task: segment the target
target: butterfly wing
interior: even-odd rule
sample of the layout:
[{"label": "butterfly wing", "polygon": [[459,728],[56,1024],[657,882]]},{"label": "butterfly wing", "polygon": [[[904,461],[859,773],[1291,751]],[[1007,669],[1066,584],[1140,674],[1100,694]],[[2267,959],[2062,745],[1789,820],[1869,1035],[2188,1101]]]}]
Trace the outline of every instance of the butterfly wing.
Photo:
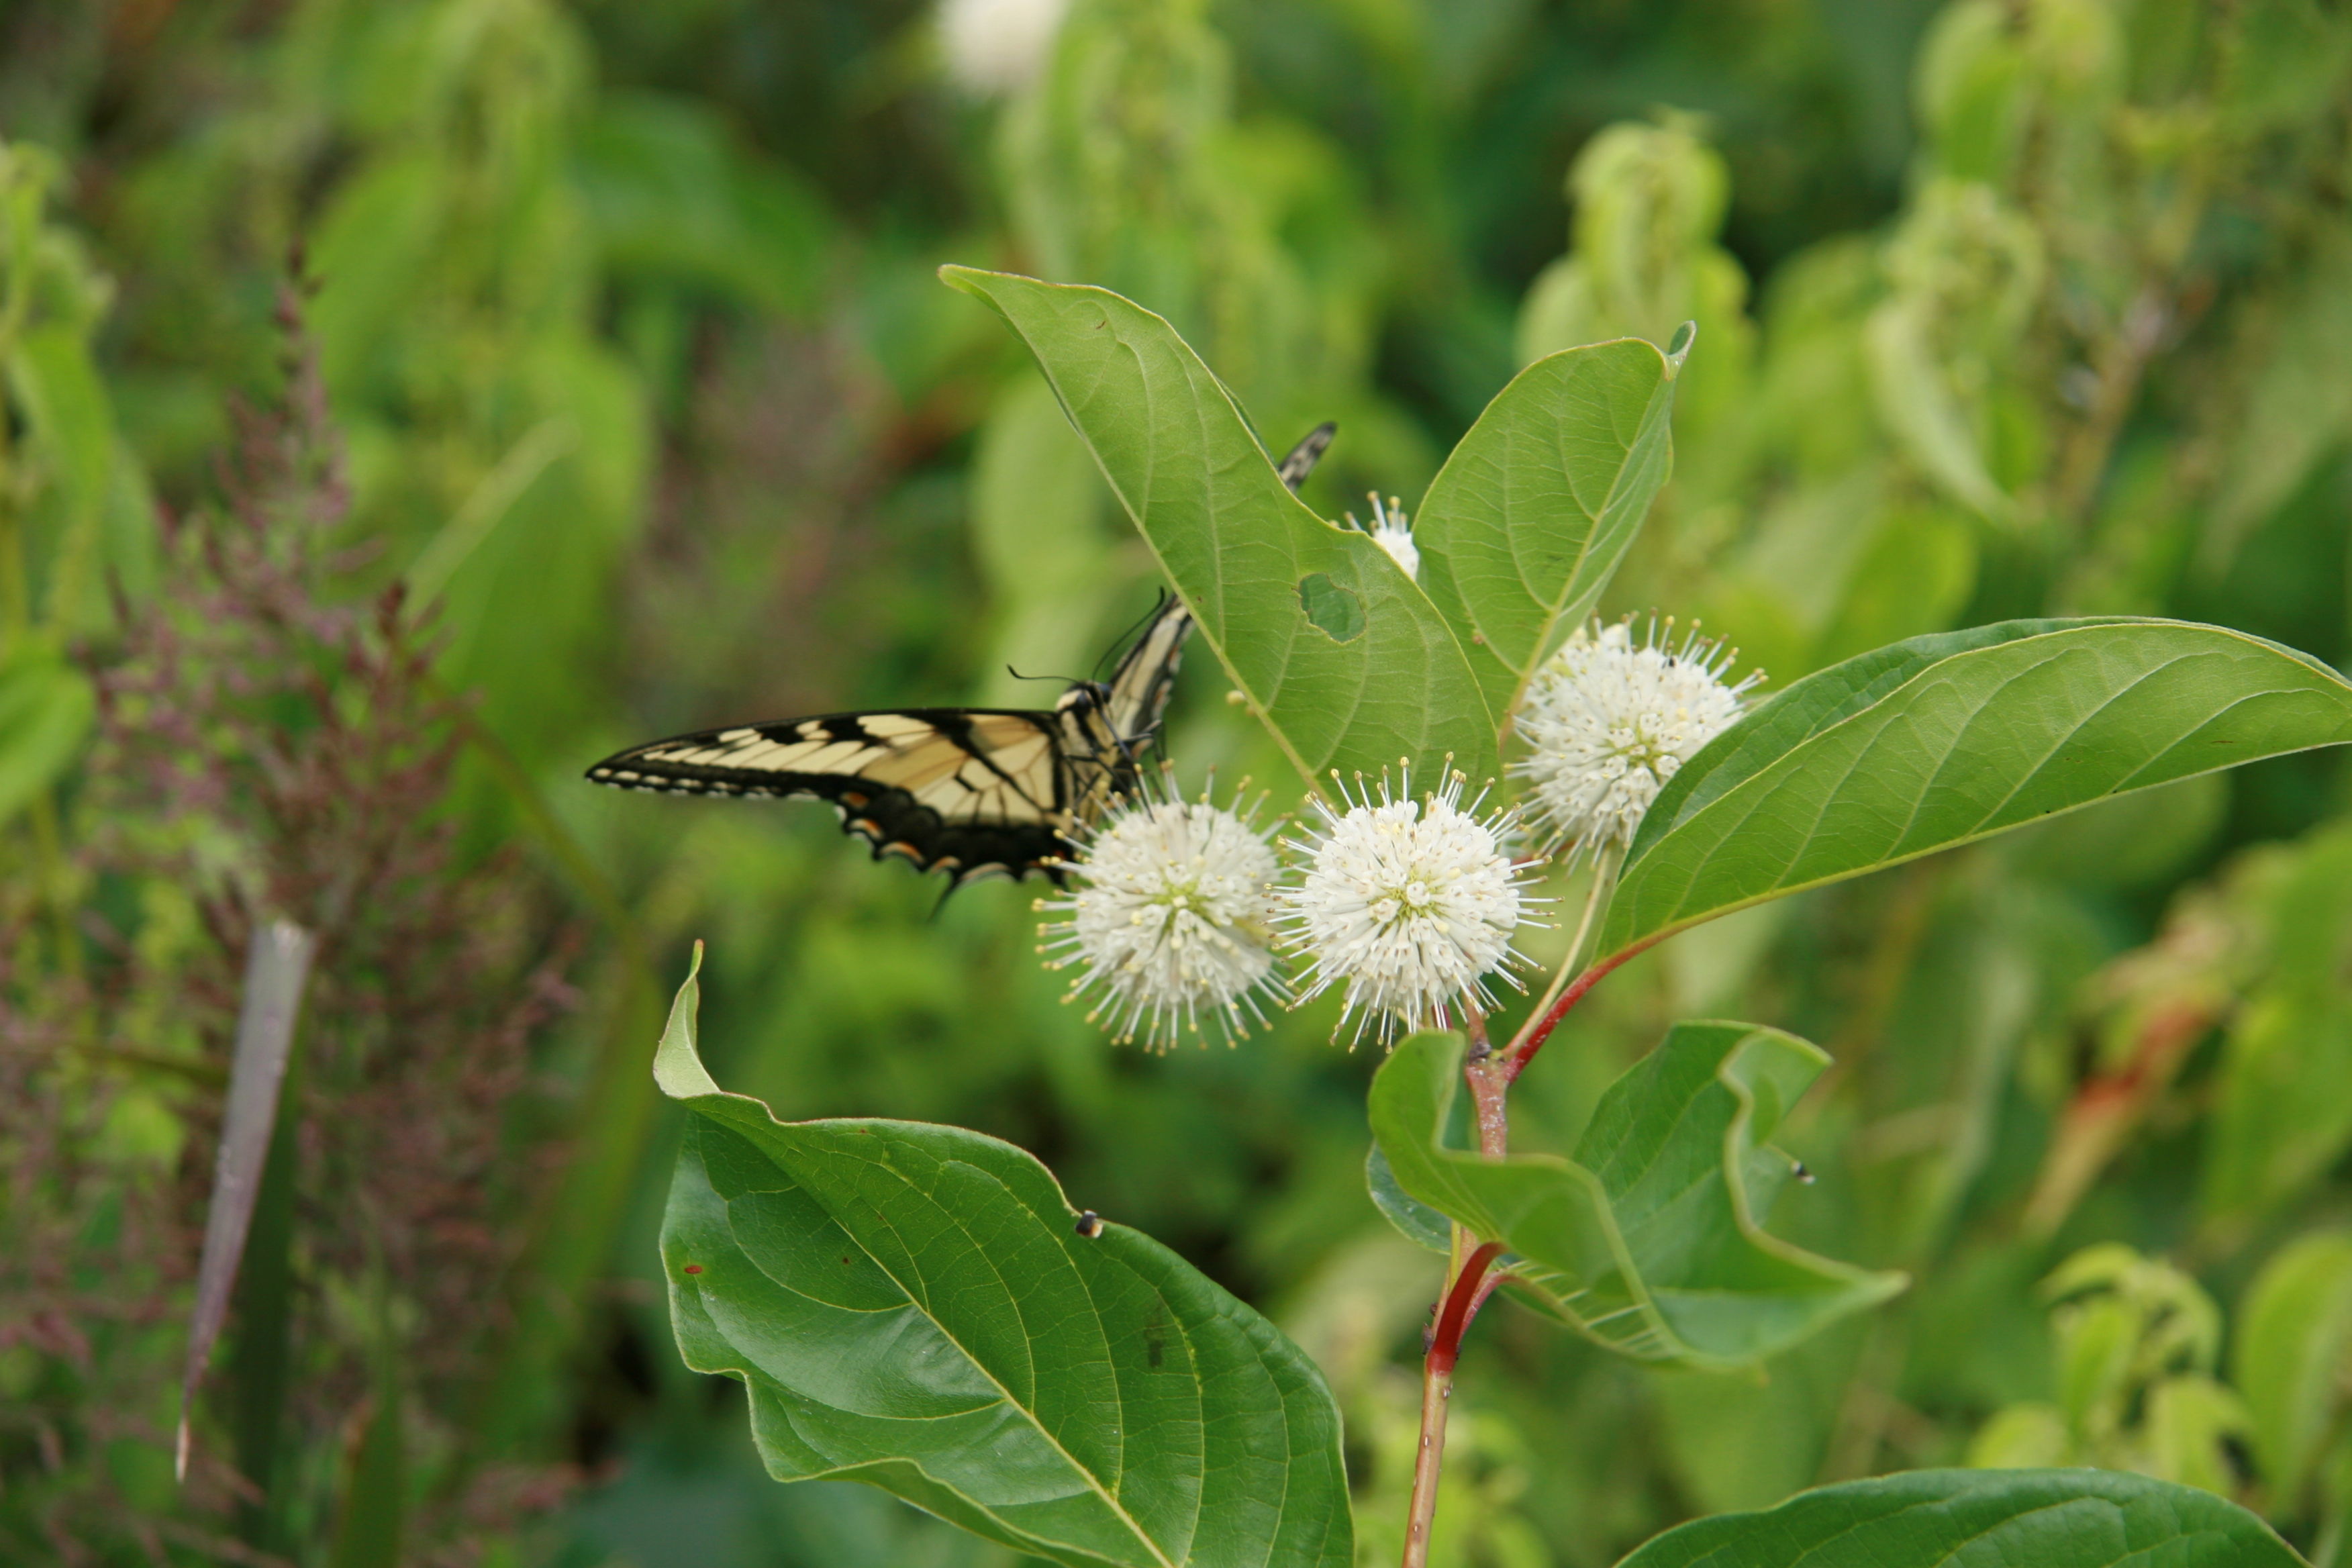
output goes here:
[{"label": "butterfly wing", "polygon": [[[1060,881],[1059,859],[1071,851],[1067,833],[1134,786],[1137,756],[1152,742],[1166,708],[1193,617],[1173,596],[1161,606],[1105,685],[1074,685],[1052,712],[990,710],[922,709],[839,714],[696,732],[631,748],[592,766],[588,779],[616,787],[681,794],[819,798],[834,805],[846,829],[870,842],[876,858],[904,858],[922,870],[946,869],[955,885],[997,874],[1020,878],[1036,870]],[[1276,468],[1285,485],[1296,492],[1331,440],[1337,426],[1327,422],[1303,439]]]},{"label": "butterfly wing", "polygon": [[876,858],[901,857],[923,870],[945,869],[958,884],[985,876],[1053,872],[1052,861],[1068,851],[1063,832],[1069,826],[1064,715],[1027,711],[940,709],[838,714],[696,732],[631,748],[589,768],[588,779],[617,787],[684,794],[820,798],[834,804],[846,829],[870,842]]},{"label": "butterfly wing", "polygon": [[1112,735],[1130,754],[1141,751],[1154,736],[1171,698],[1184,644],[1193,628],[1193,618],[1180,599],[1169,597],[1119,663],[1107,687],[1102,710]]},{"label": "butterfly wing", "polygon": [[1324,422],[1299,441],[1277,466],[1276,472],[1286,487],[1295,493],[1299,489],[1336,436],[1336,422]]}]

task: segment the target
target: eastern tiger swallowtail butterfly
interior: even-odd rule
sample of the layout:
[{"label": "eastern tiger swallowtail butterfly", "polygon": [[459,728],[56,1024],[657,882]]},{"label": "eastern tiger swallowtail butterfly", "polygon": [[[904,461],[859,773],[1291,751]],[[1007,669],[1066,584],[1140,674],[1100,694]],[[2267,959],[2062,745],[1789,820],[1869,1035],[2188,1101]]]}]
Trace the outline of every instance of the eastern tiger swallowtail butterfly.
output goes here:
[{"label": "eastern tiger swallowtail butterfly", "polygon": [[[869,840],[875,858],[903,858],[924,871],[945,870],[952,887],[990,876],[1062,875],[1059,862],[1074,850],[1068,835],[1138,784],[1139,760],[1154,741],[1193,621],[1181,601],[1171,596],[1158,610],[1107,681],[1079,680],[1067,688],[1051,710],[912,709],[834,714],[699,731],[630,748],[590,767],[587,779],[616,787],[671,793],[819,798],[835,805],[845,830]],[[1327,422],[1304,438],[1277,467],[1284,484],[1296,492],[1328,445],[1337,426]]]}]

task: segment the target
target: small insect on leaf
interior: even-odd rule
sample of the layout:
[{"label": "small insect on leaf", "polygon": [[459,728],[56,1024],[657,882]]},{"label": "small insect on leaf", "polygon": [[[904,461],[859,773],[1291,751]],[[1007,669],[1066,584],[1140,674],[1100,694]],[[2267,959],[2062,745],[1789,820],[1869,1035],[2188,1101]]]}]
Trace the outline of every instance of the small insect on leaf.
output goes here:
[{"label": "small insect on leaf", "polygon": [[1791,1175],[1799,1184],[1810,1185],[1816,1182],[1818,1176],[1801,1161],[1792,1161]]},{"label": "small insect on leaf", "polygon": [[1080,1214],[1074,1227],[1076,1235],[1090,1239],[1100,1236],[1104,1223],[1100,1215],[1094,1211],[1088,1210]]},{"label": "small insect on leaf", "polygon": [[703,1267],[698,1264],[688,1264],[684,1267],[682,1271],[688,1275],[698,1275],[703,1272]]}]

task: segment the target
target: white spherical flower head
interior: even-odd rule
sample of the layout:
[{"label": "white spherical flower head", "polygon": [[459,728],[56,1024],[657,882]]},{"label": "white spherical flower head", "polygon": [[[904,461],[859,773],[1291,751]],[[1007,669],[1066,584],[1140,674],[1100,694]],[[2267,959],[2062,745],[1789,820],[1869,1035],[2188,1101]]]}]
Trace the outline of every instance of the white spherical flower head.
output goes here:
[{"label": "white spherical flower head", "polygon": [[1318,800],[1323,825],[1312,838],[1292,842],[1311,859],[1301,880],[1280,890],[1285,941],[1309,958],[1301,1000],[1344,984],[1343,1032],[1354,1022],[1351,1047],[1369,1028],[1387,1046],[1402,1031],[1447,1026],[1457,1008],[1492,1009],[1489,975],[1517,985],[1509,970],[1527,962],[1509,944],[1515,930],[1528,921],[1520,876],[1500,847],[1512,824],[1507,814],[1476,815],[1484,795],[1463,808],[1463,775],[1454,773],[1442,790],[1419,802],[1410,797],[1408,778],[1396,797],[1382,778],[1377,801],[1360,783],[1357,798],[1341,792],[1342,810]]},{"label": "white spherical flower head", "polygon": [[1121,1043],[1140,1039],[1151,1050],[1167,1050],[1186,1032],[1199,1036],[1203,1013],[1215,1021],[1228,1041],[1247,1034],[1250,1018],[1265,1022],[1260,995],[1287,998],[1272,953],[1273,887],[1280,871],[1276,857],[1250,816],[1209,802],[1170,799],[1163,786],[1118,808],[1086,837],[1071,868],[1084,885],[1066,897],[1039,900],[1036,908],[1066,917],[1040,927],[1049,968],[1082,967],[1066,999],[1090,998],[1089,1020],[1104,1019]]},{"label": "white spherical flower head", "polygon": [[950,77],[968,92],[989,95],[1015,91],[1036,78],[1049,58],[1068,5],[1068,0],[941,0],[937,15],[937,26]]},{"label": "white spherical flower head", "polygon": [[1368,492],[1375,521],[1368,528],[1350,512],[1346,514],[1347,522],[1370,535],[1410,577],[1417,582],[1421,556],[1410,530],[1410,521],[1398,498],[1391,497],[1384,507],[1378,494]]},{"label": "white spherical flower head", "polygon": [[1550,845],[1571,843],[1577,854],[1627,845],[1658,792],[1689,758],[1739,717],[1743,695],[1763,677],[1758,671],[1731,685],[1722,679],[1736,652],[1698,637],[1695,627],[1675,646],[1669,620],[1663,643],[1655,621],[1639,644],[1626,623],[1580,629],[1537,671],[1513,722],[1528,752],[1510,770],[1528,782],[1528,809]]}]

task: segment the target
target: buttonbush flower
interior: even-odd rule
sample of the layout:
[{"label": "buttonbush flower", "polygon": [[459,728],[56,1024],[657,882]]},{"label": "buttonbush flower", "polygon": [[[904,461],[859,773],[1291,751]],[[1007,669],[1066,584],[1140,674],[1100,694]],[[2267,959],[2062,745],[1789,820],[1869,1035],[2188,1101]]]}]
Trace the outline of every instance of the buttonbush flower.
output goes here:
[{"label": "buttonbush flower", "polygon": [[1275,965],[1272,897],[1280,868],[1265,831],[1254,825],[1255,808],[1239,811],[1200,800],[1178,801],[1163,782],[1119,806],[1084,837],[1070,868],[1083,885],[1066,897],[1038,900],[1035,908],[1066,917],[1040,926],[1049,969],[1081,968],[1065,1000],[1089,999],[1089,1021],[1106,1019],[1116,1038],[1164,1052],[1186,1031],[1200,1036],[1202,1013],[1216,1020],[1229,1045],[1264,1017],[1260,996],[1286,1000],[1287,990]]},{"label": "buttonbush flower", "polygon": [[1627,623],[1580,628],[1536,672],[1514,723],[1528,752],[1510,770],[1528,782],[1528,814],[1549,847],[1572,843],[1576,854],[1627,845],[1659,790],[1693,754],[1740,716],[1743,695],[1763,677],[1755,670],[1734,685],[1722,679],[1737,652],[1699,637],[1695,625],[1675,646],[1670,618],[1662,643],[1655,620],[1638,645]]},{"label": "buttonbush flower", "polygon": [[1366,532],[1391,556],[1410,578],[1417,582],[1420,561],[1419,552],[1411,533],[1409,518],[1398,499],[1391,496],[1384,508],[1378,493],[1368,492],[1374,517],[1374,524],[1367,528],[1350,512],[1345,515],[1349,524]]},{"label": "buttonbush flower", "polygon": [[1360,779],[1355,796],[1340,789],[1342,810],[1320,799],[1315,804],[1324,822],[1309,837],[1287,841],[1309,860],[1300,881],[1279,890],[1284,941],[1307,957],[1302,1002],[1339,984],[1345,987],[1341,1031],[1354,1021],[1351,1047],[1369,1028],[1387,1046],[1402,1031],[1445,1026],[1461,1008],[1492,1009],[1489,975],[1518,986],[1509,971],[1527,963],[1509,944],[1515,930],[1528,921],[1520,874],[1501,850],[1513,822],[1507,813],[1477,814],[1485,795],[1462,806],[1463,774],[1454,773],[1442,789],[1419,801],[1411,798],[1409,776],[1392,796],[1384,774],[1377,799]]},{"label": "buttonbush flower", "polygon": [[941,0],[937,15],[937,26],[949,73],[958,85],[982,97],[1013,91],[1026,86],[1041,73],[1050,57],[1068,5],[1068,0]]}]

